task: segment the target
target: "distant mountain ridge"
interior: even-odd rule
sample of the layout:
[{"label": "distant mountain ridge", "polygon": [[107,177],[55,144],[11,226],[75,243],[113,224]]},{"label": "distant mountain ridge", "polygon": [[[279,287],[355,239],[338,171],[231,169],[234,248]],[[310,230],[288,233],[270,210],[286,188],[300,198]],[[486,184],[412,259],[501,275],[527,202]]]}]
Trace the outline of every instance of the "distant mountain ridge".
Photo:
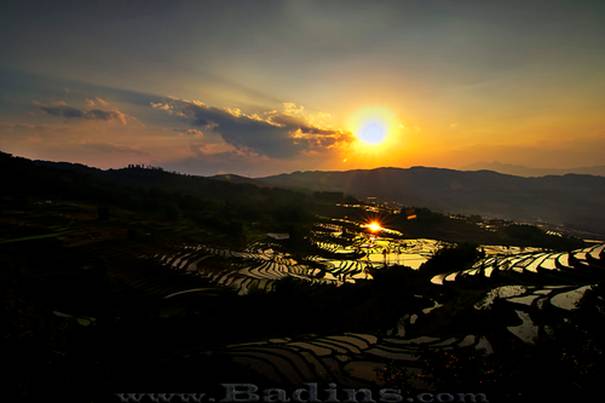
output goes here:
[{"label": "distant mountain ridge", "polygon": [[422,167],[406,168],[381,168],[366,170],[336,171],[314,171],[296,172],[255,179],[259,183],[270,186],[318,191],[340,191],[361,198],[373,196],[410,205],[421,206],[444,212],[475,214],[519,220],[542,221],[605,234],[605,177],[573,174],[538,177],[520,177],[487,170],[475,171],[460,171],[451,169]]},{"label": "distant mountain ridge", "polygon": [[486,170],[476,171],[460,171],[451,169],[422,167],[340,171],[314,171],[296,172],[260,178],[249,178],[237,175],[220,175],[209,177],[176,174],[158,169],[146,169],[130,168],[105,171],[79,164],[28,160],[0,152],[1,175],[4,182],[2,193],[13,191],[22,194],[70,194],[112,199],[129,198],[133,189],[159,190],[158,197],[163,197],[161,192],[193,196],[208,200],[237,202],[244,209],[249,202],[264,205],[276,204],[278,200],[302,199],[306,195],[279,189],[315,191],[341,192],[363,199],[370,196],[443,212],[474,214],[524,221],[543,221],[554,224],[559,224],[605,236],[605,177],[572,174],[537,177],[520,177]]},{"label": "distant mountain ridge", "polygon": [[231,183],[242,184],[252,184],[259,185],[259,182],[255,179],[235,174],[220,174],[218,175],[210,176],[209,178],[223,181]]},{"label": "distant mountain ridge", "polygon": [[574,174],[594,175],[599,176],[605,176],[605,165],[601,165],[569,168],[542,168],[530,167],[519,165],[503,163],[498,161],[492,161],[490,162],[478,162],[464,167],[465,170],[491,170],[502,173],[520,176],[530,177],[535,176]]}]

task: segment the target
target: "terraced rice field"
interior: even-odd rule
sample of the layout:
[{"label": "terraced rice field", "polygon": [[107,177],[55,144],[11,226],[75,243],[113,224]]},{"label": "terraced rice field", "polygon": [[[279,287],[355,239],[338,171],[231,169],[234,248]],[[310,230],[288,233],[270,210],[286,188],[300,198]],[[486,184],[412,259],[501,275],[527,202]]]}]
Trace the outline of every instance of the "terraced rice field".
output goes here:
[{"label": "terraced rice field", "polygon": [[412,239],[400,240],[380,238],[379,239],[371,240],[367,243],[363,245],[363,249],[369,261],[380,264],[393,265],[404,265],[412,268],[417,269],[431,257],[440,249],[447,245],[447,243],[429,239]]},{"label": "terraced rice field", "polygon": [[[499,349],[495,343],[532,343],[552,331],[543,319],[548,316],[558,318],[575,309],[587,291],[593,287],[596,281],[571,282],[566,285],[516,285],[514,280],[507,285],[489,290],[468,309],[477,315],[482,315],[500,301],[512,312],[487,335],[478,321],[464,329],[423,331],[418,323],[431,323],[430,316],[447,307],[434,296],[427,303],[424,309],[406,314],[390,329],[371,334],[349,332],[333,335],[310,335],[276,338],[227,346],[213,353],[223,356],[235,365],[246,369],[274,384],[299,385],[304,382],[335,382],[341,385],[381,384],[384,371],[392,362],[413,374],[422,375],[423,367],[420,359],[424,353],[454,350],[491,354]],[[257,290],[268,292],[274,290],[277,281],[288,277],[303,280],[310,284],[340,284],[371,278],[368,269],[397,264],[418,268],[446,243],[428,239],[399,239],[362,233],[343,235],[347,230],[338,223],[321,224],[313,234],[318,253],[299,262],[288,254],[277,250],[274,244],[259,241],[240,251],[210,247],[204,245],[186,246],[153,258],[170,268],[206,278],[213,284],[232,288],[242,295]],[[486,256],[468,269],[440,274],[431,279],[431,283],[443,285],[474,279],[516,278],[521,275],[536,278],[541,274],[589,274],[586,278],[594,280],[593,275],[605,272],[605,244],[597,244],[570,252],[556,252],[534,248],[522,248],[486,245],[482,247]],[[212,291],[206,288],[172,291],[163,297],[173,298],[192,293]],[[428,296],[417,295],[421,300]]]},{"label": "terraced rice field", "polygon": [[[221,353],[237,365],[242,366],[273,383],[296,385],[305,382],[335,382],[342,385],[379,384],[384,380],[381,375],[390,363],[395,363],[412,374],[421,375],[423,370],[419,360],[423,353],[452,350],[461,351],[474,350],[483,354],[493,354],[496,348],[490,341],[490,336],[482,334],[480,330],[469,328],[467,334],[422,334],[415,330],[412,337],[405,337],[405,331],[395,328],[383,335],[352,333],[325,336],[317,335],[308,335],[295,338],[279,338],[227,346]],[[565,312],[574,310],[584,295],[593,286],[532,286],[512,285],[497,288],[487,292],[473,308],[477,313],[489,311],[497,300],[503,300],[515,314],[516,320],[500,323],[498,340],[506,340],[503,348],[508,348],[510,341],[533,344],[539,335],[548,334],[552,331],[548,325],[534,319],[547,311],[553,312],[555,317],[564,316]],[[435,301],[435,305],[415,314],[407,315],[402,319],[407,329],[413,329],[418,316],[429,316],[442,305]]]},{"label": "terraced rice field", "polygon": [[425,262],[438,250],[448,244],[447,243],[430,239],[402,239],[390,237],[385,228],[380,235],[372,235],[360,232],[351,240],[337,242],[345,228],[335,224],[320,224],[314,233],[314,238],[319,239],[315,244],[318,248],[332,255],[353,255],[362,256],[358,259],[365,262],[370,266],[395,265],[403,265],[417,269]]},{"label": "terraced rice field", "polygon": [[381,384],[380,372],[386,368],[387,364],[394,361],[413,370],[419,370],[420,352],[427,349],[444,350],[459,348],[469,348],[484,349],[489,348],[487,339],[471,335],[465,335],[460,337],[440,338],[421,337],[408,339],[388,337],[381,338],[371,334],[345,333],[340,335],[319,336],[313,335],[294,338],[271,339],[267,341],[228,346],[223,353],[235,363],[257,373],[268,380],[277,384],[297,385],[306,382],[318,381],[335,382],[341,385],[353,385],[361,383]]},{"label": "terraced rice field", "polygon": [[385,236],[370,235],[360,231],[351,236],[350,230],[347,237],[341,237],[351,227],[359,229],[360,224],[344,220],[332,220],[331,222],[318,224],[311,235],[319,254],[308,256],[302,261],[297,261],[289,254],[276,251],[271,243],[257,242],[240,251],[210,247],[204,245],[186,246],[168,253],[151,257],[164,265],[176,270],[188,272],[210,280],[214,284],[232,288],[243,295],[253,290],[270,291],[274,289],[276,281],[290,277],[306,281],[310,284],[327,284],[340,285],[346,282],[372,279],[368,269],[392,265],[403,265],[417,269],[445,244],[431,239],[396,239]]},{"label": "terraced rice field", "polygon": [[272,291],[277,280],[290,277],[307,281],[311,284],[334,283],[338,285],[341,281],[335,278],[328,277],[321,269],[298,263],[288,255],[275,251],[267,245],[263,247],[256,243],[243,251],[236,251],[209,247],[202,245],[188,246],[168,254],[152,256],[163,264],[173,269],[190,273],[208,279],[214,284],[235,289],[240,294],[244,295],[253,290]]},{"label": "terraced rice field", "polygon": [[480,249],[488,256],[497,255],[508,255],[524,253],[532,253],[544,251],[542,248],[530,247],[509,246],[499,245],[481,245]]},{"label": "terraced rice field", "polygon": [[478,261],[470,268],[460,271],[436,275],[431,279],[432,283],[440,285],[472,279],[491,278],[498,274],[516,274],[535,275],[541,273],[548,273],[556,275],[572,274],[577,275],[592,275],[597,276],[605,274],[605,244],[598,244],[568,252],[552,252],[546,251],[526,252],[509,255],[492,255]]},{"label": "terraced rice field", "polygon": [[[163,264],[177,270],[191,273],[208,279],[215,284],[237,289],[240,294],[246,294],[253,290],[272,291],[276,281],[287,277],[291,277],[306,281],[312,284],[328,284],[340,285],[345,282],[370,279],[369,268],[379,267],[397,264],[417,268],[431,257],[443,244],[438,241],[423,239],[406,240],[376,239],[363,239],[357,247],[344,247],[338,244],[325,242],[317,242],[318,247],[333,254],[342,254],[343,258],[339,259],[329,258],[317,255],[307,257],[304,262],[298,262],[289,255],[275,250],[268,244],[257,243],[242,251],[214,248],[201,245],[184,247],[169,254],[152,256]],[[351,258],[353,253],[359,254],[361,258]]]}]

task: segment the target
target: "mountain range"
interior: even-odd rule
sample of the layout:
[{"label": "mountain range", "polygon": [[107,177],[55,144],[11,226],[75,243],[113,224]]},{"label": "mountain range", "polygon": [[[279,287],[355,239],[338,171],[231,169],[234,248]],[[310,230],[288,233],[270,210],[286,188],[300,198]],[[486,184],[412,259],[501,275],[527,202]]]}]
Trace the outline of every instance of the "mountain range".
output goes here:
[{"label": "mountain range", "polygon": [[[300,200],[303,194],[287,190],[310,192],[318,191],[340,192],[363,200],[371,196],[387,201],[394,201],[407,206],[423,207],[445,213],[477,214],[490,217],[565,225],[566,227],[605,236],[605,177],[579,174],[551,175],[539,177],[522,177],[485,170],[469,171],[423,167],[338,171],[301,171],[260,178],[249,178],[237,175],[225,175],[206,177],[179,174],[165,171],[133,168],[106,171],[77,164],[30,160],[11,156],[0,152],[0,176],[3,180],[2,194],[51,194],[64,195],[68,193],[85,197],[126,201],[134,198],[131,189],[146,189],[141,195],[141,202],[150,197],[172,203],[165,194],[178,194],[181,198],[191,196],[195,198],[186,202],[194,209],[196,198],[212,204],[228,202],[239,211],[249,209],[253,204],[268,207],[282,205],[285,201]],[[153,191],[145,197],[145,191]]]},{"label": "mountain range", "polygon": [[541,222],[564,225],[568,227],[605,235],[605,177],[578,174],[550,175],[539,177],[521,177],[487,170],[469,171],[424,167],[405,168],[381,168],[366,170],[334,171],[301,171],[254,179],[233,175],[225,175],[214,177],[236,183],[255,183],[259,185],[309,191],[338,191],[363,199],[372,196],[388,201],[395,201],[408,206],[420,206],[443,212],[481,215],[522,221]]},{"label": "mountain range", "polygon": [[551,175],[578,174],[605,176],[605,165],[587,166],[568,168],[551,168],[529,167],[520,165],[504,163],[497,161],[493,161],[489,162],[479,162],[465,166],[464,170],[490,170],[502,173],[527,177]]}]

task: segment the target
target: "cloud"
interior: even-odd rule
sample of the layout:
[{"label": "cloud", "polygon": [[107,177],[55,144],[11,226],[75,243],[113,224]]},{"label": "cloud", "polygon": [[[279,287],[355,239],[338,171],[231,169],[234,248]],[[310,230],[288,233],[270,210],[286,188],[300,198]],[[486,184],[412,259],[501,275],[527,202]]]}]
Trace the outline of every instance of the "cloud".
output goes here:
[{"label": "cloud", "polygon": [[204,137],[204,133],[203,131],[198,129],[193,128],[179,129],[181,128],[177,129],[174,129],[175,132],[181,133],[189,136],[199,138],[197,139]]},{"label": "cloud", "polygon": [[113,120],[119,121],[120,123],[124,125],[128,122],[125,114],[117,110],[110,110],[92,109],[84,112],[84,116],[86,119],[112,121]]},{"label": "cloud", "polygon": [[[86,109],[82,109],[70,106],[63,101],[59,101],[50,105],[47,105],[34,102],[34,105],[49,115],[69,119],[101,120],[104,121],[116,121],[123,125],[127,124],[127,115],[124,113],[116,109],[104,109],[98,108]],[[90,99],[86,101],[87,106],[96,105],[100,105],[99,98],[95,101]],[[105,100],[103,105],[108,105]]]},{"label": "cloud", "polygon": [[151,102],[150,105],[152,108],[162,110],[171,113],[173,112],[172,105],[162,102]]},{"label": "cloud", "polygon": [[93,98],[89,98],[85,100],[85,105],[90,108],[99,107],[107,107],[110,105],[109,102],[99,97],[95,97]]},{"label": "cloud", "polygon": [[333,129],[319,124],[319,120],[305,113],[304,108],[292,103],[284,103],[282,110],[273,110],[260,113],[248,114],[236,108],[225,109],[209,106],[198,100],[185,100],[170,98],[164,100],[151,102],[151,108],[163,111],[188,122],[193,127],[219,134],[225,142],[241,150],[246,150],[274,158],[287,158],[302,154],[307,151],[320,149],[324,150],[352,140],[352,134],[345,131]]},{"label": "cloud", "polygon": [[204,134],[201,130],[197,129],[187,129],[183,132],[185,133],[192,136],[203,137],[204,135]]}]

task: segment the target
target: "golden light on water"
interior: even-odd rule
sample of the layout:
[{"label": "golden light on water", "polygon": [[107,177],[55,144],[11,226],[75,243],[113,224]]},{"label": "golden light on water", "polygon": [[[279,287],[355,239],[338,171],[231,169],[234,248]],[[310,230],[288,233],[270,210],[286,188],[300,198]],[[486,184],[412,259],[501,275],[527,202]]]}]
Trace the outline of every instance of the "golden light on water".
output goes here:
[{"label": "golden light on water", "polygon": [[372,221],[366,225],[366,227],[370,232],[375,233],[376,233],[382,230],[383,228],[379,222],[377,221]]}]

